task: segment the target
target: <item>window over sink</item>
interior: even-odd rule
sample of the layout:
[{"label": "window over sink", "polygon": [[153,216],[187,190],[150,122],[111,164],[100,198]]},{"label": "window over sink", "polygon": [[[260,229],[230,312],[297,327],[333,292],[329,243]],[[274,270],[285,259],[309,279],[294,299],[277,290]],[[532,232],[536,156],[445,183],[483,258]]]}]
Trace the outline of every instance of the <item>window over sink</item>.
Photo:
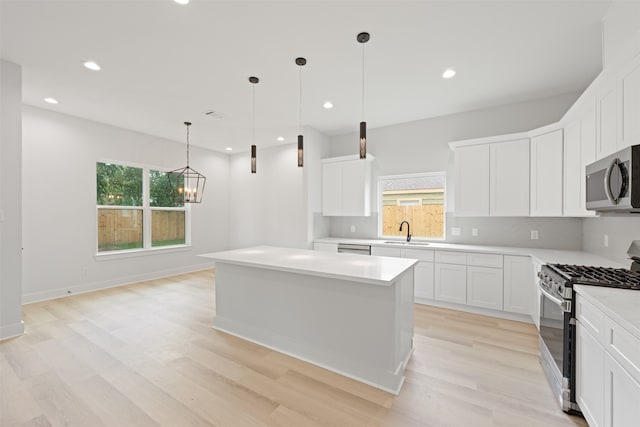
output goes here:
[{"label": "window over sink", "polygon": [[445,239],[445,214],[446,172],[431,172],[426,173],[386,176],[378,177],[378,204],[379,210],[378,225],[378,236],[383,237],[406,236],[407,230],[400,231],[400,222],[409,221],[411,233],[414,238]]}]

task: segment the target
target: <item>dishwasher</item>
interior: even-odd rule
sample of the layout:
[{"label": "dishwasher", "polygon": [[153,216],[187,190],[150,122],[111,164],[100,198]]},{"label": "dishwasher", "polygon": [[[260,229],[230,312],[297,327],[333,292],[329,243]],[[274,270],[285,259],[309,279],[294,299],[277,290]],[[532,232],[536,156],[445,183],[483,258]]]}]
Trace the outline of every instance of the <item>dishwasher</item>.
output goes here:
[{"label": "dishwasher", "polygon": [[371,245],[356,244],[352,244],[340,243],[338,245],[338,253],[347,253],[363,255],[371,255]]}]

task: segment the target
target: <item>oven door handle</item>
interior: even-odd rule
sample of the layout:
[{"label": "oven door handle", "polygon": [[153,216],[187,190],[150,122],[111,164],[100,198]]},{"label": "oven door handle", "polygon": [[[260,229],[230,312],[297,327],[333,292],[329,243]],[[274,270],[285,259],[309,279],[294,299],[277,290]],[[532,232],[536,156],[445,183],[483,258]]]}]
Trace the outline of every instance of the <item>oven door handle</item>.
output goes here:
[{"label": "oven door handle", "polygon": [[567,300],[563,300],[551,294],[546,290],[543,287],[539,286],[539,288],[543,295],[550,299],[553,302],[560,307],[563,311],[564,312],[571,312],[572,307],[571,305],[571,301]]}]

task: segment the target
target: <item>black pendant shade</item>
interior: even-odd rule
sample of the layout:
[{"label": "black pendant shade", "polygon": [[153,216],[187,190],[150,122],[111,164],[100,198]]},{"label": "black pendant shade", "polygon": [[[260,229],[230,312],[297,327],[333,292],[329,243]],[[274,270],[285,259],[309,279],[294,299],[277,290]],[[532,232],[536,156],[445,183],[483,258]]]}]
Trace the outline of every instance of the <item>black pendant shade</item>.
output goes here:
[{"label": "black pendant shade", "polygon": [[251,145],[251,173],[256,173],[256,165],[257,161],[256,154],[256,145]]},{"label": "black pendant shade", "polygon": [[298,145],[297,149],[298,167],[303,167],[303,135],[298,135],[297,145]]},{"label": "black pendant shade", "polygon": [[360,134],[359,153],[360,159],[365,159],[366,157],[366,144],[367,140],[366,133],[366,122],[362,121],[364,122],[360,122]]}]

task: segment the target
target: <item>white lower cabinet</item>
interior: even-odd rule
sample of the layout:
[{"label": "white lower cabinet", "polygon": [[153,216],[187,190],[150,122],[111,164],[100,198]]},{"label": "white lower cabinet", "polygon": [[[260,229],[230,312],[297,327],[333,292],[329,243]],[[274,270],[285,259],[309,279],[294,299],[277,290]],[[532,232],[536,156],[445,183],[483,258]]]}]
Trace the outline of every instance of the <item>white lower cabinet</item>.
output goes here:
[{"label": "white lower cabinet", "polygon": [[471,266],[467,266],[467,279],[466,283],[467,305],[488,308],[498,310],[502,310],[503,306],[503,273],[502,269],[486,267]]},{"label": "white lower cabinet", "polygon": [[578,294],[576,298],[576,315],[577,319],[576,336],[576,400],[590,427],[626,427],[640,425],[640,340],[612,319],[604,312]]},{"label": "white lower cabinet", "polygon": [[629,374],[609,353],[605,354],[604,369],[604,427],[619,427],[638,426],[640,423],[640,383]]},{"label": "white lower cabinet", "polygon": [[414,290],[415,298],[434,300],[434,263],[421,261],[416,264],[414,272]]},{"label": "white lower cabinet", "polygon": [[504,280],[503,303],[503,310],[509,312],[530,315],[535,314],[534,310],[535,296],[535,285],[533,269],[533,264],[530,257],[518,256],[510,256],[504,255]]},{"label": "white lower cabinet", "polygon": [[576,357],[576,400],[590,426],[591,427],[599,427],[603,426],[604,414],[604,401],[603,397],[604,383],[604,350],[599,342],[579,320],[577,326]]},{"label": "white lower cabinet", "polygon": [[435,276],[434,299],[438,301],[442,301],[462,304],[466,304],[467,300],[467,265],[435,263]]}]

